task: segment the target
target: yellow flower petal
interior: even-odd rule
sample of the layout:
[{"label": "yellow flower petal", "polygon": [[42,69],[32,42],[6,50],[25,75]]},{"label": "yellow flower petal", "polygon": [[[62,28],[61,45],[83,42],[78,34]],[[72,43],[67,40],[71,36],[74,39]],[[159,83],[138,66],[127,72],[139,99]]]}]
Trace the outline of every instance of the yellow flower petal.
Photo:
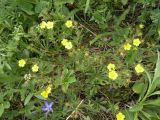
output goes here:
[{"label": "yellow flower petal", "polygon": [[69,21],[66,21],[65,25],[67,25],[65,26],[69,28],[73,26],[73,22],[71,20],[67,20]]},{"label": "yellow flower petal", "polygon": [[61,42],[61,43],[64,47],[68,42],[68,39],[63,39]]},{"label": "yellow flower petal", "polygon": [[34,72],[38,72],[39,68],[40,67],[36,64],[32,66],[32,71]]},{"label": "yellow flower petal", "polygon": [[131,45],[129,43],[125,43],[123,46],[124,50],[130,50],[131,49]]},{"label": "yellow flower petal", "polygon": [[71,49],[73,46],[71,42],[68,42],[65,46],[66,49]]},{"label": "yellow flower petal", "polygon": [[46,91],[42,91],[41,94],[42,97],[47,98],[48,98],[48,92]]},{"label": "yellow flower petal", "polygon": [[119,112],[120,113],[116,114],[116,119],[119,120],[124,120],[125,119],[125,115],[123,113]]},{"label": "yellow flower petal", "polygon": [[40,24],[40,28],[43,29],[47,28],[46,27],[46,24],[48,24],[44,21],[43,20]]},{"label": "yellow flower petal", "polygon": [[115,65],[111,63],[109,63],[107,67],[109,71],[115,70]]},{"label": "yellow flower petal", "polygon": [[137,47],[141,44],[141,41],[137,38],[133,40],[133,45]]},{"label": "yellow flower petal", "polygon": [[144,72],[144,68],[139,64],[138,64],[135,66],[135,70],[138,74]]},{"label": "yellow flower petal", "polygon": [[47,30],[48,29],[52,29],[54,25],[54,23],[50,21],[48,21],[46,25]]},{"label": "yellow flower petal", "polygon": [[108,77],[113,80],[117,79],[118,75],[116,71],[113,70],[109,72]]},{"label": "yellow flower petal", "polygon": [[22,59],[18,61],[18,66],[20,67],[24,67],[26,63],[27,62],[23,59]]},{"label": "yellow flower petal", "polygon": [[140,23],[142,24],[139,24],[139,28],[142,29],[144,28],[144,24]]},{"label": "yellow flower petal", "polygon": [[52,87],[52,85],[48,85],[47,89],[45,90],[49,93],[51,93]]}]

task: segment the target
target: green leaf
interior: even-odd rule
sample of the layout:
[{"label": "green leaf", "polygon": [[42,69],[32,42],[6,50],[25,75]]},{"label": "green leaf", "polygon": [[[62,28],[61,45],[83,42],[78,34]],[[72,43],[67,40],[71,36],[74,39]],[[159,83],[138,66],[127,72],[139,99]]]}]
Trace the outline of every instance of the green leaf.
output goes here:
[{"label": "green leaf", "polygon": [[158,98],[154,100],[149,100],[144,102],[144,105],[151,105],[156,106],[160,106],[160,98]]},{"label": "green leaf", "polygon": [[17,3],[21,10],[22,10],[28,14],[31,15],[33,15],[35,13],[31,10],[33,9],[33,5],[32,4],[22,0],[18,0],[18,3]]},{"label": "green leaf", "polygon": [[33,95],[33,93],[30,93],[26,98],[24,102],[24,106],[25,105],[29,102]]},{"label": "green leaf", "polygon": [[127,109],[123,111],[123,112],[125,116],[125,120],[139,120],[134,118],[136,117],[134,117],[136,113],[135,112],[131,112]]},{"label": "green leaf", "polygon": [[155,70],[154,76],[153,80],[159,77],[160,77],[160,52],[158,51],[157,50],[158,57]]},{"label": "green leaf", "polygon": [[147,118],[149,119],[147,120],[151,120],[150,117],[151,119],[151,115],[148,113],[144,111],[141,111],[142,114]]},{"label": "green leaf", "polygon": [[150,92],[151,94],[156,88],[156,87],[160,85],[160,53],[158,50],[157,52],[158,56],[156,66],[154,75],[152,84]]},{"label": "green leaf", "polygon": [[121,0],[122,4],[125,5],[128,3],[128,0]]},{"label": "green leaf", "polygon": [[85,12],[86,14],[89,8],[90,0],[87,0],[86,3],[84,14]]},{"label": "green leaf", "polygon": [[3,105],[5,109],[8,109],[10,106],[10,102],[6,101],[2,103],[4,104]]},{"label": "green leaf", "polygon": [[152,96],[156,95],[160,95],[160,91],[157,91],[153,92],[153,93],[149,95],[149,97]]},{"label": "green leaf", "polygon": [[141,93],[144,88],[144,83],[135,83],[132,88],[132,89],[134,92],[139,94],[140,93]]},{"label": "green leaf", "polygon": [[41,13],[42,10],[48,8],[49,4],[49,2],[45,1],[41,1],[37,3],[35,7],[35,12],[37,13]]},{"label": "green leaf", "polygon": [[139,104],[135,105],[128,110],[131,112],[137,112],[142,110],[143,108],[143,104]]},{"label": "green leaf", "polygon": [[117,27],[118,26],[119,26],[123,20],[125,20],[126,17],[129,12],[130,8],[129,6],[128,9],[126,9],[118,19],[117,18],[115,22]]},{"label": "green leaf", "polygon": [[0,104],[0,117],[1,117],[4,111],[4,107],[3,104]]},{"label": "green leaf", "polygon": [[66,84],[62,85],[62,90],[64,93],[68,93],[67,92],[69,85],[70,84]]},{"label": "green leaf", "polygon": [[41,100],[47,100],[39,94],[37,94],[33,96],[35,96],[35,97]]}]

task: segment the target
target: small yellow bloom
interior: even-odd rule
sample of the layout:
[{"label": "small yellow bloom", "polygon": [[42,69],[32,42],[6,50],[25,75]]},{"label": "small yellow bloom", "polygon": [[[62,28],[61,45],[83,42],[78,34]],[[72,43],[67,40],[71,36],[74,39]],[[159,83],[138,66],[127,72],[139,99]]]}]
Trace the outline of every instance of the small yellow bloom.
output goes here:
[{"label": "small yellow bloom", "polygon": [[36,64],[32,66],[32,71],[34,72],[38,72],[39,68],[40,67]]},{"label": "small yellow bloom", "polygon": [[49,84],[46,90],[48,93],[51,93],[52,87],[51,83],[50,86]]},{"label": "small yellow bloom", "polygon": [[48,92],[46,91],[42,91],[41,94],[42,97],[47,98],[48,98]]},{"label": "small yellow bloom", "polygon": [[73,26],[73,22],[71,20],[67,20],[65,24],[67,28],[68,27],[69,28]]},{"label": "small yellow bloom", "polygon": [[138,47],[141,43],[142,42],[138,39],[140,38],[137,38],[133,40],[133,45]]},{"label": "small yellow bloom", "polygon": [[135,68],[135,70],[138,74],[144,72],[144,68],[139,64],[137,64]]},{"label": "small yellow bloom", "polygon": [[109,63],[107,67],[109,71],[115,70],[115,65],[111,63]]},{"label": "small yellow bloom", "polygon": [[117,79],[118,75],[116,71],[113,70],[109,72],[108,77],[113,80]]},{"label": "small yellow bloom", "polygon": [[139,28],[142,29],[144,28],[144,24],[140,23],[142,24],[139,24]]},{"label": "small yellow bloom", "polygon": [[48,29],[52,29],[54,25],[54,23],[50,21],[49,20],[46,24],[46,28]]},{"label": "small yellow bloom", "polygon": [[124,50],[130,50],[131,49],[131,45],[129,43],[125,43],[123,47],[124,47]]},{"label": "small yellow bloom", "polygon": [[123,113],[119,112],[120,113],[116,114],[116,119],[119,120],[124,120],[125,119],[125,115]]},{"label": "small yellow bloom", "polygon": [[65,46],[66,49],[71,49],[73,46],[71,42],[68,42]]},{"label": "small yellow bloom", "polygon": [[40,28],[43,29],[47,28],[46,27],[46,24],[48,24],[44,21],[43,20],[40,24]]},{"label": "small yellow bloom", "polygon": [[20,67],[24,67],[26,63],[27,62],[23,59],[22,59],[18,61],[18,66]]},{"label": "small yellow bloom", "polygon": [[64,47],[68,42],[68,40],[67,39],[63,39],[61,42],[61,43]]}]

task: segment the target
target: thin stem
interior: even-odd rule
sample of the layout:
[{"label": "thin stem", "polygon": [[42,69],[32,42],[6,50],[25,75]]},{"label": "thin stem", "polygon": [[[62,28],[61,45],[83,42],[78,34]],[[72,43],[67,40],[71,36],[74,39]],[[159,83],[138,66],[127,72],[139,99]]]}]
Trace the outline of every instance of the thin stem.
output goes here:
[{"label": "thin stem", "polygon": [[76,108],[66,119],[67,120],[75,113],[83,102],[85,100],[81,100],[81,101]]}]

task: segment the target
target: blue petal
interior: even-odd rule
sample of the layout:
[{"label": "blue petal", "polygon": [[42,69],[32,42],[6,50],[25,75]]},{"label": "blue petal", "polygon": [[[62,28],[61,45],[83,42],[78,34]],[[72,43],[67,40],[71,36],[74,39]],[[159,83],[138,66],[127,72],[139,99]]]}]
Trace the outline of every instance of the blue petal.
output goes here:
[{"label": "blue petal", "polygon": [[50,102],[48,106],[51,108],[52,108],[53,102],[51,102],[51,104]]},{"label": "blue petal", "polygon": [[42,111],[48,111],[48,108],[42,108]]},{"label": "blue petal", "polygon": [[47,107],[48,109],[49,106],[48,102],[45,102],[45,107]]}]

